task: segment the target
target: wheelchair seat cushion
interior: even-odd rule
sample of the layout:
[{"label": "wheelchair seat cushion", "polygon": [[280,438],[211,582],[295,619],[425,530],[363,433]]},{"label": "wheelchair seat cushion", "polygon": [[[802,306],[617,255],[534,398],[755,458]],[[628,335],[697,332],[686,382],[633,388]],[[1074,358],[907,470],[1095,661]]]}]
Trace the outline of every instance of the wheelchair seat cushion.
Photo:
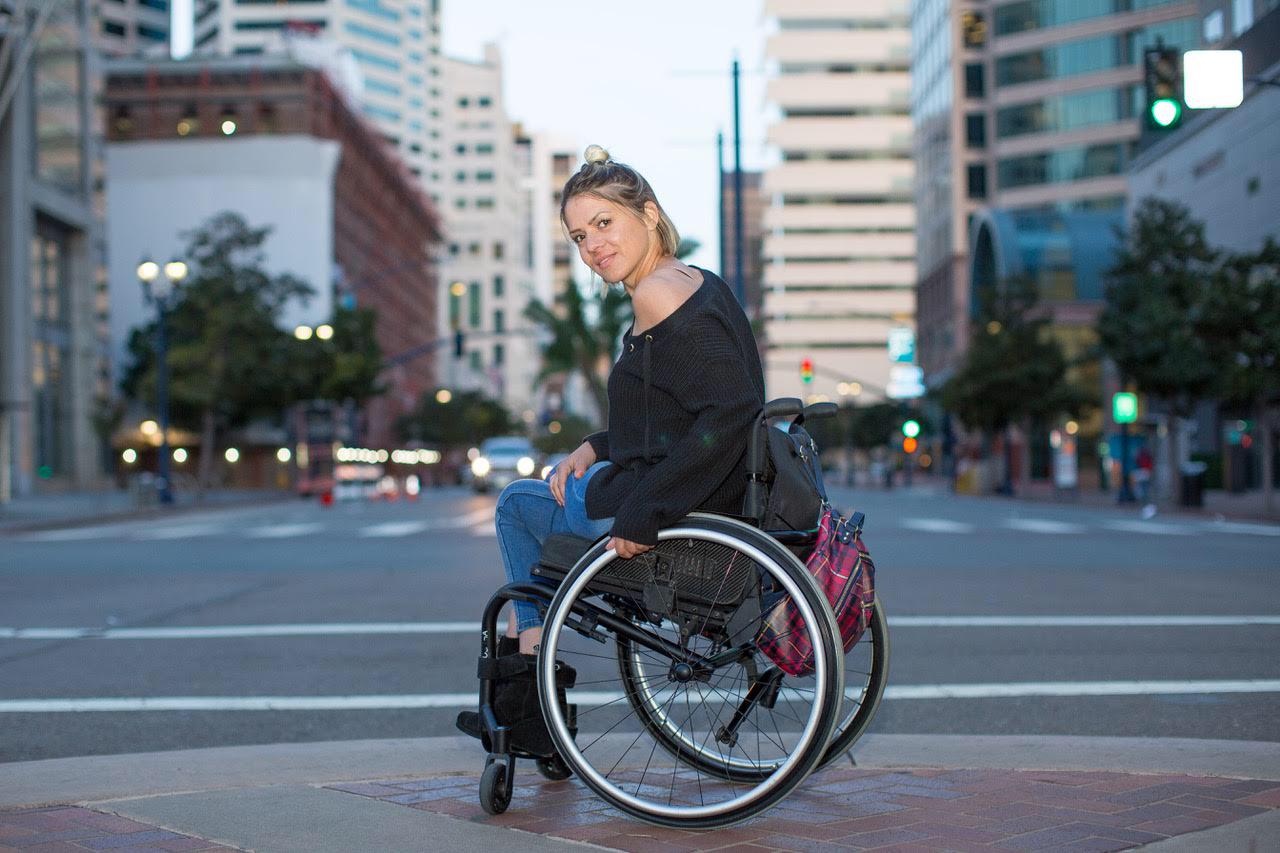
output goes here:
[{"label": "wheelchair seat cushion", "polygon": [[591,547],[595,540],[570,534],[553,533],[548,536],[543,545],[539,559],[540,564],[549,568],[557,569],[566,574]]}]

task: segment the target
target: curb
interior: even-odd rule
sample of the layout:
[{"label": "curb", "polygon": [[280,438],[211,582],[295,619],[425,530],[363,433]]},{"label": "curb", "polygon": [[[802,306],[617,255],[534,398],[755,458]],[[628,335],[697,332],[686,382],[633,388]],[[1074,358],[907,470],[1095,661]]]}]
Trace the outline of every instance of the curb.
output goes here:
[{"label": "curb", "polygon": [[112,512],[103,512],[92,515],[74,516],[27,522],[16,521],[12,524],[6,524],[0,513],[0,538],[4,535],[92,526],[97,524],[149,519],[178,517],[204,511],[246,508],[271,505],[297,499],[297,495],[287,492],[277,494],[222,502],[185,504],[162,509],[155,507],[138,508]]},{"label": "curb", "polygon": [[[483,763],[483,752],[473,739],[449,737],[277,744],[71,758],[0,764],[0,808],[73,802],[88,803],[179,793],[285,785],[312,785],[378,779],[477,774]],[[1046,770],[1107,770],[1132,773],[1169,773],[1280,780],[1280,743],[1244,741],[1161,738],[1097,738],[1070,736],[867,735],[853,752],[859,768],[904,768]]]}]

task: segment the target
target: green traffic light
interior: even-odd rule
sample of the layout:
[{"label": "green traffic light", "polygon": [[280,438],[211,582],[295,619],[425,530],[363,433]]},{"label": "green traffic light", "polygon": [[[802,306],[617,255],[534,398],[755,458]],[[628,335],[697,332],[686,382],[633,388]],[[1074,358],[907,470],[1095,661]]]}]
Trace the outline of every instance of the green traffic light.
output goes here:
[{"label": "green traffic light", "polygon": [[920,434],[920,426],[917,420],[907,420],[902,426],[902,431],[903,435],[910,438],[914,438]]},{"label": "green traffic light", "polygon": [[1178,121],[1181,111],[1181,107],[1175,99],[1163,98],[1152,102],[1150,109],[1151,118],[1158,127],[1169,127]]}]

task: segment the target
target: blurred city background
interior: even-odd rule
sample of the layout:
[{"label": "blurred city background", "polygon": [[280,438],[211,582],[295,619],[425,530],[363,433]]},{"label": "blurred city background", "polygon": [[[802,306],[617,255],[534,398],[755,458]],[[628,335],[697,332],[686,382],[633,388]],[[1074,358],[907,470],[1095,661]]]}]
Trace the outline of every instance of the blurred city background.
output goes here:
[{"label": "blurred city background", "polygon": [[[1206,499],[1259,514],[1274,513],[1277,316],[1277,136],[1280,21],[1273,0],[1100,0],[784,2],[715,5],[696,13],[733,22],[700,53],[655,47],[653,66],[630,70],[609,57],[608,43],[631,13],[582,20],[562,4],[457,4],[399,0],[3,0],[2,123],[0,505],[48,493],[124,491],[136,502],[180,500],[223,489],[284,489],[306,494],[404,493],[468,479],[485,438],[526,436],[537,466],[606,421],[605,378],[629,319],[628,301],[592,283],[558,223],[559,190],[589,142],[602,142],[649,175],[687,237],[681,254],[724,275],[754,318],[771,395],[837,401],[843,416],[821,434],[827,465],[849,484],[937,481],[960,493],[1038,494],[1201,506]],[[1190,49],[1238,50],[1232,106],[1202,109],[1182,56]],[[450,20],[475,57],[450,56]]]},{"label": "blurred city background", "polygon": [[[474,706],[474,620],[501,576],[493,528],[494,497],[511,478],[538,475],[607,420],[606,377],[631,320],[629,299],[590,277],[559,225],[560,190],[593,142],[647,176],[682,234],[682,257],[723,276],[753,318],[770,395],[837,402],[840,417],[813,424],[835,503],[863,510],[894,637],[894,675],[877,731],[1088,733],[1277,739],[1277,633],[1275,443],[1280,392],[1280,18],[1279,0],[765,0],[643,4],[437,0],[0,0],[0,714],[0,760],[278,740],[450,734],[457,709]],[[178,696],[165,725],[137,727],[132,716]]]}]

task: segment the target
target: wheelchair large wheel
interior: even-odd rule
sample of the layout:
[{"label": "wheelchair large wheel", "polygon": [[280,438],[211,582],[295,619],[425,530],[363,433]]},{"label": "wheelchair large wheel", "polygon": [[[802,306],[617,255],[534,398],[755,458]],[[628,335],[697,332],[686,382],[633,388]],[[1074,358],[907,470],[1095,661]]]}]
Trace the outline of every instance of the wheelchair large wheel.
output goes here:
[{"label": "wheelchair large wheel", "polygon": [[847,753],[864,733],[874,717],[883,696],[888,677],[889,663],[889,639],[887,622],[881,601],[877,596],[870,624],[858,642],[844,657],[845,682],[839,719],[826,754],[819,767],[824,768]]},{"label": "wheelchair large wheel", "polygon": [[[664,749],[684,762],[720,778],[739,780],[761,779],[773,771],[778,762],[760,763],[745,760],[745,756],[727,756],[682,737],[678,720],[670,719],[647,685],[654,681],[653,662],[626,640],[617,642],[618,661],[629,699],[638,714],[650,724],[653,735]],[[844,691],[837,724],[820,768],[844,756],[867,729],[881,701],[887,680],[889,651],[887,625],[878,599],[868,629],[844,658]],[[793,701],[813,691],[813,676],[795,677],[778,674],[780,699]],[[759,673],[767,671],[773,663],[757,650],[751,663]],[[785,559],[789,551],[780,548],[778,559]],[[784,717],[788,713],[785,707],[777,711]]]},{"label": "wheelchair large wheel", "polygon": [[[843,661],[836,626],[828,604],[801,563],[780,557],[776,543],[754,528],[732,519],[699,515],[662,532],[649,559],[620,560],[598,542],[565,577],[546,614],[538,677],[543,711],[557,749],[574,773],[606,802],[631,815],[656,824],[687,828],[723,826],[748,818],[780,801],[823,760],[842,703]],[[769,602],[789,596],[801,618],[799,625],[815,652],[814,671],[806,690],[788,690],[768,666],[755,665],[760,656],[753,641]],[[552,668],[557,657],[577,668],[577,738],[572,738],[553,690]],[[628,670],[619,660],[639,661]]]}]

